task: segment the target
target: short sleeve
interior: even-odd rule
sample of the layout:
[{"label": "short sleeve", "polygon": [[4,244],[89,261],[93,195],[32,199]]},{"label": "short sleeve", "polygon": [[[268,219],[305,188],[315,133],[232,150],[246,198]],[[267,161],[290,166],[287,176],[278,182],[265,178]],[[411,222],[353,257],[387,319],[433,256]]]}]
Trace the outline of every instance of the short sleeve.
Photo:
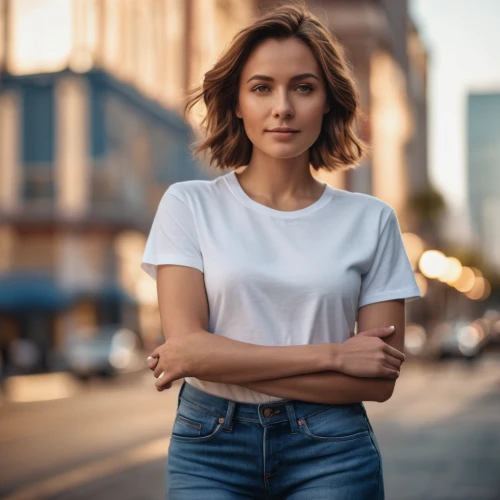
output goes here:
[{"label": "short sleeve", "polygon": [[192,267],[203,272],[203,262],[195,223],[191,209],[176,196],[166,191],[159,205],[146,243],[141,266],[143,270],[156,280],[158,265],[171,264]]},{"label": "short sleeve", "polygon": [[412,268],[405,250],[397,218],[392,208],[390,214],[380,234],[373,260],[369,269],[362,277],[361,291],[359,298],[358,307],[373,303],[384,301],[404,298],[410,301],[421,297]]}]

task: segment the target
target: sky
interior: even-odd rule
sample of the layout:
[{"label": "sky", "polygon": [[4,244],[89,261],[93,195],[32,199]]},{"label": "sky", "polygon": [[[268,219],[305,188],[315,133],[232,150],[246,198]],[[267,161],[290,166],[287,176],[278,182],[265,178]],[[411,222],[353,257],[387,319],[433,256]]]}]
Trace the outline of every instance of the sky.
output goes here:
[{"label": "sky", "polygon": [[430,176],[432,184],[444,194],[451,211],[462,211],[467,201],[466,184],[466,101],[468,92],[493,91],[500,91],[500,0],[410,0],[410,13],[419,31],[429,54],[429,80],[428,88],[429,110],[429,158]]}]

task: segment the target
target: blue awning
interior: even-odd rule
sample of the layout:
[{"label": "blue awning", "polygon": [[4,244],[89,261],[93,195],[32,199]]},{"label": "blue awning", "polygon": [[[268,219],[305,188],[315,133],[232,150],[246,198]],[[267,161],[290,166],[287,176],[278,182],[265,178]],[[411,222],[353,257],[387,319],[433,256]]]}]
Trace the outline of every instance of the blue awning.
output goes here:
[{"label": "blue awning", "polygon": [[91,291],[77,292],[74,296],[74,300],[76,301],[84,299],[89,299],[104,302],[120,303],[132,305],[137,304],[137,300],[130,295],[119,285],[113,283],[107,284],[97,290],[90,292]]},{"label": "blue awning", "polygon": [[17,312],[29,310],[34,310],[57,311],[65,308],[69,306],[72,300],[71,295],[60,288],[53,278],[34,275],[9,275],[5,276],[0,276],[0,312]]},{"label": "blue awning", "polygon": [[119,302],[132,305],[137,304],[137,300],[130,295],[120,286],[114,284],[108,285],[102,288],[98,294],[98,297],[101,299]]}]

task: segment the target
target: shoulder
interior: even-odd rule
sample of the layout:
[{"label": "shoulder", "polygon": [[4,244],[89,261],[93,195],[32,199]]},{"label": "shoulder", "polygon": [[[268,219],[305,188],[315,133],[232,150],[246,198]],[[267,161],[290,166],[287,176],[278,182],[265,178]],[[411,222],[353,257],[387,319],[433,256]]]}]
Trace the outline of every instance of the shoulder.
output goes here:
[{"label": "shoulder", "polygon": [[190,180],[177,182],[170,185],[164,194],[162,198],[174,198],[191,208],[202,207],[208,204],[220,195],[222,184],[224,181],[223,175],[210,180]]},{"label": "shoulder", "polygon": [[373,226],[373,223],[378,222],[379,228],[384,225],[391,218],[396,218],[395,213],[392,206],[380,199],[368,194],[353,192],[332,188],[335,192],[336,205],[341,207],[343,215],[347,217],[368,222]]}]

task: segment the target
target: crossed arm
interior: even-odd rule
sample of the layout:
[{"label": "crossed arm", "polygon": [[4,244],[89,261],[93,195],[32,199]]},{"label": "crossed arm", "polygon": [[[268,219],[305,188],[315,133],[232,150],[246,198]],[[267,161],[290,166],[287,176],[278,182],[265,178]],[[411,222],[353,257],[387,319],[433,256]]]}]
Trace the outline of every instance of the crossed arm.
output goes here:
[{"label": "crossed arm", "polygon": [[[376,339],[358,339],[365,344],[357,342],[358,352],[353,354],[352,341],[350,350],[343,344],[326,344],[280,347],[258,346],[206,333],[208,318],[208,305],[202,273],[195,269],[181,266],[165,265],[158,267],[157,287],[162,326],[167,342],[152,354],[161,361],[154,360],[155,376],[159,377],[168,368],[167,377],[159,378],[156,384],[158,389],[169,388],[172,381],[185,376],[192,376],[205,380],[240,385],[270,395],[282,398],[334,404],[343,404],[364,401],[386,401],[392,394],[396,379],[385,370],[383,377],[353,376],[353,361],[366,363],[368,374],[372,360],[358,350],[363,344],[373,349]],[[385,348],[395,355],[396,350],[403,352],[404,332],[404,299],[367,305],[360,309],[358,315],[358,332],[363,332],[394,324],[394,332],[388,336],[384,334]],[[189,366],[181,363],[182,359],[197,360]],[[168,355],[169,359],[162,364],[162,359]],[[163,347],[170,343],[170,348]]]},{"label": "crossed arm", "polygon": [[[387,400],[391,397],[394,390],[396,379],[392,378],[362,377],[351,376],[336,370],[275,379],[247,384],[242,384],[247,388],[270,395],[288,399],[297,399],[314,402],[333,404],[345,404],[363,401],[375,401],[382,402]],[[360,308],[358,315],[358,332],[363,332],[388,325],[395,325],[394,333],[384,338],[385,342],[403,353],[404,345],[404,334],[405,318],[404,299],[371,304]],[[337,346],[342,349],[342,344]]]}]

